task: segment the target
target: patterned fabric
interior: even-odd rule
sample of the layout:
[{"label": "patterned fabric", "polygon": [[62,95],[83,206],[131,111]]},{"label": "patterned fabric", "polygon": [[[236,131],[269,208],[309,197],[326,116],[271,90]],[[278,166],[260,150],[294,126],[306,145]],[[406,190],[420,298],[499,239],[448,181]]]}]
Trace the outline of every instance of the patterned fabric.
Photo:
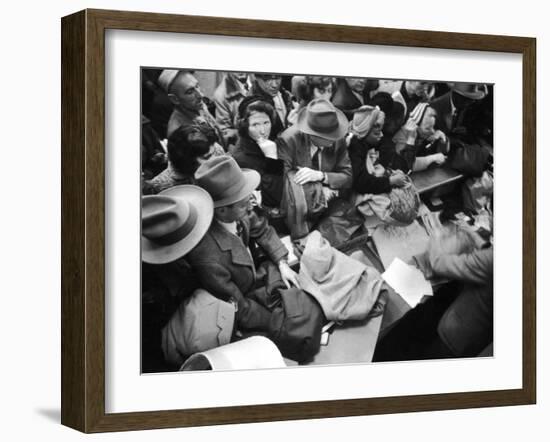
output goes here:
[{"label": "patterned fabric", "polygon": [[388,194],[357,194],[355,203],[358,211],[367,217],[375,215],[385,223],[402,226],[411,224],[417,218],[420,205],[420,199],[416,189],[409,178],[409,184],[402,188],[393,188]]},{"label": "patterned fabric", "polygon": [[146,182],[149,194],[157,194],[163,190],[179,185],[195,184],[193,177],[179,172],[174,169],[170,162],[167,168],[162,172],[156,176],[152,179]]}]

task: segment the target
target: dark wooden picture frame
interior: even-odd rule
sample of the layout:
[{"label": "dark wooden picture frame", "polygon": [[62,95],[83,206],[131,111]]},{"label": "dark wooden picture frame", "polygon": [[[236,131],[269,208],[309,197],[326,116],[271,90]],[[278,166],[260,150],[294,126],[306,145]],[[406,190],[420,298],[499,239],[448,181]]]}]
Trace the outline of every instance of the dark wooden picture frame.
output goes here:
[{"label": "dark wooden picture frame", "polygon": [[[298,23],[98,10],[87,10],[62,18],[62,357],[62,423],[84,432],[96,432],[332,417],[527,404],[535,404],[536,396],[536,60],[536,40],[532,38]],[[521,54],[523,70],[523,343],[523,381],[520,389],[291,403],[178,410],[106,414],[105,409],[105,84],[105,33],[107,29],[186,33],[315,41],[500,52]]]}]

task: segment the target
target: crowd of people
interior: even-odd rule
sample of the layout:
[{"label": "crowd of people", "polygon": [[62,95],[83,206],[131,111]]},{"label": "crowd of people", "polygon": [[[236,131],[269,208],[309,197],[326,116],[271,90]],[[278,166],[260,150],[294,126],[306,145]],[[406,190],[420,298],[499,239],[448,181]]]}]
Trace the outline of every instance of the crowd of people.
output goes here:
[{"label": "crowd of people", "polygon": [[[453,210],[474,221],[479,214],[492,213],[492,187],[486,184],[492,157],[492,85],[419,81],[230,72],[216,75],[220,82],[210,95],[203,92],[196,72],[170,69],[142,69],[141,163],[142,189],[142,371],[177,370],[190,355],[257,334],[269,337],[286,357],[305,364],[318,349],[319,333],[327,321],[327,309],[311,299],[312,290],[306,291],[300,263],[289,263],[289,255],[308,256],[314,248],[313,232],[321,232],[321,239],[335,248],[365,231],[365,203],[370,204],[369,216],[376,216],[381,203],[386,210],[394,209],[393,217],[380,216],[378,222],[410,223],[418,214],[419,198],[412,179],[416,173],[440,167],[452,168],[462,174],[463,190],[453,196]],[[374,360],[476,356],[492,342],[492,223],[483,227],[484,240],[468,248],[455,236],[435,234],[423,255],[414,262],[428,278],[435,276],[448,279],[440,294],[408,312],[377,344]],[[369,308],[360,310],[366,318],[392,291],[376,271],[361,267],[375,283],[369,284]],[[333,236],[321,228],[333,222],[348,223],[346,234]],[[482,183],[483,203],[471,191]],[[298,311],[307,313],[298,326],[296,316]],[[459,227],[473,233],[472,222]],[[282,242],[288,234],[293,251]],[[462,196],[465,188],[470,189],[470,199]],[[337,289],[349,283],[337,280]]]}]

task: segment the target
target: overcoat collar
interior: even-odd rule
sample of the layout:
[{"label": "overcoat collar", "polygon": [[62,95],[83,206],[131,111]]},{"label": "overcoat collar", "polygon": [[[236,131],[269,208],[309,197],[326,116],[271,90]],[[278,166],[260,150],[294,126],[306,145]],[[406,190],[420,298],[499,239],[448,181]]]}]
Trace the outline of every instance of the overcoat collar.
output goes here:
[{"label": "overcoat collar", "polygon": [[[230,233],[215,220],[214,219],[210,231],[212,236],[222,251],[230,251],[231,253],[233,263],[239,265],[249,266],[254,273],[254,264],[251,256],[245,245],[238,237]],[[246,240],[249,236],[249,225],[245,220],[243,223],[244,233],[243,235]]]}]

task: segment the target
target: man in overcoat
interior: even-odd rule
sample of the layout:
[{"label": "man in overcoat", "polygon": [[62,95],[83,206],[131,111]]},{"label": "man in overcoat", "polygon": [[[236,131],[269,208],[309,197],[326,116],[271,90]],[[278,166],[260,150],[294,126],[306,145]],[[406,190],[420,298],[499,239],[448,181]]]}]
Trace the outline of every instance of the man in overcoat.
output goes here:
[{"label": "man in overcoat", "polygon": [[202,286],[216,297],[234,304],[236,311],[236,320],[239,328],[245,330],[268,330],[271,314],[265,306],[255,300],[259,298],[265,299],[269,297],[270,287],[258,277],[256,266],[250,249],[254,244],[260,247],[269,260],[278,267],[278,282],[283,281],[288,287],[292,284],[298,286],[296,273],[290,268],[287,262],[288,251],[266,219],[251,209],[250,198],[260,181],[260,175],[255,170],[241,170],[233,158],[226,156],[212,158],[200,166],[195,175],[196,183],[208,191],[214,201],[214,219],[202,241],[188,254],[188,260],[196,272]]},{"label": "man in overcoat", "polygon": [[348,122],[346,116],[329,101],[324,99],[314,99],[298,115],[297,123],[282,133],[277,141],[279,159],[283,160],[286,172],[297,171],[295,179],[298,184],[305,184],[309,182],[320,182],[326,187],[333,190],[350,188],[352,183],[352,172],[345,139],[348,132]]}]

